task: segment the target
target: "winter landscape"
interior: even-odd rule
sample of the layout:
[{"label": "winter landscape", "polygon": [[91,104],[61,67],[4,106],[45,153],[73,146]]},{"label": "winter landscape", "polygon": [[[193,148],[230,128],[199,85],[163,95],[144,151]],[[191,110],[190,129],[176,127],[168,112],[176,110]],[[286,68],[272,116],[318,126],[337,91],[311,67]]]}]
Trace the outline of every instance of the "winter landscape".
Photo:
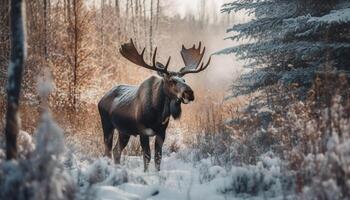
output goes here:
[{"label": "winter landscape", "polygon": [[0,0],[0,199],[63,200],[69,199],[86,200],[187,200],[289,199],[332,200],[350,199],[350,0],[87,0],[44,0],[40,1]]}]

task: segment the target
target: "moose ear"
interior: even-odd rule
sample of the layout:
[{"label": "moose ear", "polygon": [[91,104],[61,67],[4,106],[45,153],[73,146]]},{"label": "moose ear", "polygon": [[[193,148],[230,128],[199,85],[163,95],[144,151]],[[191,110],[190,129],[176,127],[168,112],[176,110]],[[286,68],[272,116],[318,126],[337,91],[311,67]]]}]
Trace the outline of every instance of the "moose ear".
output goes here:
[{"label": "moose ear", "polygon": [[[165,67],[162,63],[158,62],[156,62],[156,67],[162,69],[163,68],[164,70]],[[165,77],[166,75],[166,74],[159,71],[157,71],[158,75],[162,77]]]}]

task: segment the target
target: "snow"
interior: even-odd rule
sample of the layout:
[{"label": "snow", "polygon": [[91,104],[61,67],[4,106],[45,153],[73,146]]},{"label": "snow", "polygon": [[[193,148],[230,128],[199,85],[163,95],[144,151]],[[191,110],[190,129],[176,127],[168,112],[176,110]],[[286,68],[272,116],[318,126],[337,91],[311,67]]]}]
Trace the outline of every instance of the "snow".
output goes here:
[{"label": "snow", "polygon": [[[193,199],[209,200],[246,199],[288,199],[283,181],[287,178],[281,171],[282,161],[272,153],[262,154],[257,164],[244,165],[218,166],[211,157],[199,160],[193,159],[195,150],[185,146],[181,146],[181,150],[176,153],[169,151],[168,147],[164,147],[164,155],[160,171],[155,170],[153,161],[148,172],[143,172],[143,161],[141,156],[122,156],[122,165],[115,165],[111,159],[104,157],[92,157],[72,148],[65,148],[63,131],[54,121],[49,111],[45,109],[36,133],[35,146],[29,133],[22,132],[20,137],[23,141],[23,145],[32,148],[29,158],[14,162],[0,161],[0,178],[0,193],[0,197],[13,197],[24,194],[28,191],[36,191],[29,199],[43,199],[47,197],[51,199],[66,199],[127,200],[164,200]],[[176,129],[175,134],[168,138],[169,142],[175,138],[181,143],[181,130]],[[288,191],[294,191],[291,186]],[[43,96],[47,94],[44,89]]]},{"label": "snow", "polygon": [[341,9],[334,11],[333,11],[329,14],[325,15],[321,17],[314,17],[310,18],[308,22],[321,22],[330,24],[333,23],[338,23],[338,24],[342,23],[346,23],[350,22],[350,8],[344,8],[346,9]]},{"label": "snow", "polygon": [[[68,199],[73,199],[75,186],[72,184],[73,182],[70,177],[70,173],[61,162],[64,150],[64,143],[63,132],[53,120],[49,112],[45,112],[42,116],[36,135],[36,142],[35,149],[31,152],[18,152],[28,155],[20,155],[18,161],[8,161],[0,160],[0,199],[55,199],[59,200]],[[27,148],[28,151],[34,146],[33,141],[27,133],[20,131],[19,150]]]},{"label": "snow", "polygon": [[22,154],[21,152],[25,152],[25,154],[31,152],[35,149],[35,146],[32,138],[29,133],[22,130],[20,130],[17,138],[18,146],[18,151]]},{"label": "snow", "polygon": [[[74,199],[119,200],[164,200],[193,199],[209,200],[246,199],[293,199],[294,186],[285,185],[286,181],[292,182],[293,180],[282,172],[283,162],[271,152],[261,155],[256,164],[245,165],[219,166],[210,158],[196,160],[192,158],[195,150],[183,145],[178,153],[171,152],[165,146],[161,169],[158,173],[155,169],[152,161],[149,172],[144,172],[142,156],[122,156],[122,165],[115,165],[113,161],[105,157],[92,157],[72,148],[64,149],[63,132],[52,119],[50,113],[46,111],[43,115],[36,136],[36,147],[28,161],[14,162],[0,162],[0,178],[2,173],[6,174],[6,179],[0,182],[0,189],[5,196],[11,193],[16,183],[20,182],[21,186],[18,190],[18,194],[24,193],[28,184],[31,191],[38,191],[32,198],[39,199],[45,195],[44,191],[49,190],[53,192],[48,195],[54,199]],[[25,141],[24,145],[33,147],[33,141],[28,133],[23,132],[21,137]],[[328,180],[325,186],[332,186],[332,178]],[[176,135],[183,131],[176,129],[175,133],[177,139],[181,138]],[[42,166],[41,170],[28,170],[32,168],[39,169]],[[337,191],[335,186],[331,191]],[[311,156],[310,162],[314,160]],[[346,150],[343,154],[347,154]]]},{"label": "snow", "polygon": [[88,160],[83,159],[76,155],[70,157],[70,163],[65,167],[70,168],[72,174],[82,196],[89,195],[98,200],[138,200],[140,199],[155,200],[200,199],[204,200],[245,199],[260,199],[262,196],[271,198],[282,199],[282,188],[280,167],[281,161],[270,154],[263,155],[261,159],[256,165],[242,166],[233,166],[228,170],[220,166],[213,164],[210,159],[204,159],[198,162],[186,161],[180,158],[179,153],[172,153],[164,156],[162,163],[161,171],[157,172],[151,163],[149,172],[143,172],[143,162],[142,157],[132,156],[124,156],[121,165],[115,165],[112,160],[105,158],[99,158]]}]

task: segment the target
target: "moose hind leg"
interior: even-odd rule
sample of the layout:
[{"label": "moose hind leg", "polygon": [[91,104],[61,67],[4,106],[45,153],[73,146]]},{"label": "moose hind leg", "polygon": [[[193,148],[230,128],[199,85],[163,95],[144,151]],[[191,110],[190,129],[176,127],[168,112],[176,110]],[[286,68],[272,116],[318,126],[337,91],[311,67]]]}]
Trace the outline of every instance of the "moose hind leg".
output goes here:
[{"label": "moose hind leg", "polygon": [[113,141],[114,128],[110,121],[109,117],[108,116],[105,112],[100,109],[100,113],[102,126],[104,137],[105,152],[104,156],[111,158],[111,153]]},{"label": "moose hind leg", "polygon": [[149,137],[147,136],[140,135],[140,141],[143,153],[144,169],[145,172],[148,171],[148,167],[151,159],[151,153],[149,143]]},{"label": "moose hind leg", "polygon": [[130,136],[123,134],[119,133],[119,135],[117,143],[114,148],[113,151],[113,155],[115,164],[120,164],[121,155],[123,150],[127,145],[130,138]]},{"label": "moose hind leg", "polygon": [[160,168],[162,156],[162,148],[164,141],[165,137],[163,136],[161,136],[157,135],[155,141],[155,167],[159,172],[160,170]]}]

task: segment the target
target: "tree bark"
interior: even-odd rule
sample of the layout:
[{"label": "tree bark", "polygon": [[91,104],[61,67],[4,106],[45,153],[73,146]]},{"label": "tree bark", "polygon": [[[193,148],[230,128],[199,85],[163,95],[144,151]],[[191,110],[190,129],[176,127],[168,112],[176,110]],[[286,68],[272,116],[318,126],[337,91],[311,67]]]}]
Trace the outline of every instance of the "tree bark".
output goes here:
[{"label": "tree bark", "polygon": [[19,103],[21,84],[22,77],[24,65],[24,61],[26,57],[25,42],[25,35],[23,15],[23,11],[22,9],[24,5],[22,0],[12,0],[11,3],[10,13],[11,41],[11,50],[10,63],[8,67],[7,100],[7,104],[6,125],[5,129],[6,141],[6,156],[8,160],[17,158],[17,136],[19,132],[20,128],[20,124],[18,116]]},{"label": "tree bark", "polygon": [[160,12],[160,0],[157,0],[156,16],[156,29],[158,29],[159,22]]},{"label": "tree bark", "polygon": [[66,6],[67,10],[67,17],[68,23],[72,23],[71,18],[71,0],[67,0],[67,8]]},{"label": "tree bark", "polygon": [[137,0],[135,0],[135,21],[134,19],[135,27],[135,37],[138,38],[139,38],[139,1]]},{"label": "tree bark", "polygon": [[146,2],[147,1],[143,0],[143,15],[144,31],[144,37],[145,49],[147,46],[147,25],[146,10]]},{"label": "tree bark", "polygon": [[46,62],[48,58],[48,0],[44,0],[44,56]]},{"label": "tree bark", "polygon": [[132,36],[135,37],[136,35],[135,19],[135,8],[134,1],[132,0],[130,0],[131,8],[131,16],[132,32]]},{"label": "tree bark", "polygon": [[138,38],[140,38],[140,41],[143,33],[141,30],[142,30],[142,25],[141,27],[142,21],[141,22],[142,18],[142,5],[141,0],[137,0],[138,2],[138,13],[137,17],[138,23],[138,27],[137,25],[138,29],[137,31],[138,33]]},{"label": "tree bark", "polygon": [[128,29],[129,23],[128,19],[129,21],[129,0],[126,0],[126,11],[125,15],[126,17],[124,25],[124,34],[127,35],[129,34]]},{"label": "tree bark", "polygon": [[2,80],[6,80],[6,69],[8,64],[10,49],[10,43],[9,36],[10,38],[9,29],[9,0],[0,0],[0,87],[2,87],[5,85],[5,81]]},{"label": "tree bark", "polygon": [[153,0],[151,0],[150,11],[150,23],[149,32],[150,30],[149,35],[149,41],[150,51],[150,55],[149,53],[150,57],[149,56],[150,60],[152,58],[153,48]]},{"label": "tree bark", "polygon": [[100,27],[101,37],[101,64],[104,69],[105,67],[105,62],[104,64],[105,58],[104,60],[105,50],[105,33],[104,29],[105,23],[104,17],[105,19],[104,11],[105,13],[105,0],[101,0],[101,23]]},{"label": "tree bark", "polygon": [[119,0],[115,0],[116,17],[117,19],[116,18],[117,24],[117,32],[118,36],[117,37],[118,41],[118,45],[120,44],[121,40],[121,24],[119,20],[120,18],[120,7]]},{"label": "tree bark", "polygon": [[73,4],[74,20],[74,56],[73,75],[73,101],[74,111],[76,111],[77,107],[77,87],[78,83],[77,79],[78,67],[78,58],[79,54],[78,49],[79,36],[78,21],[78,16],[79,18],[78,12],[78,8],[79,10],[77,3],[78,0],[73,0]]}]

